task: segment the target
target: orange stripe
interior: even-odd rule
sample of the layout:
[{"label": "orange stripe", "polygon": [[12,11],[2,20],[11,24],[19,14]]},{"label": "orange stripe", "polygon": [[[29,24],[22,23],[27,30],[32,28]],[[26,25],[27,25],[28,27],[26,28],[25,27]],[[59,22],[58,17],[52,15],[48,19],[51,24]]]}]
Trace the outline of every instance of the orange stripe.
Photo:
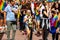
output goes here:
[{"label": "orange stripe", "polygon": [[2,2],[0,6],[0,10],[2,10],[3,4],[5,2]]}]

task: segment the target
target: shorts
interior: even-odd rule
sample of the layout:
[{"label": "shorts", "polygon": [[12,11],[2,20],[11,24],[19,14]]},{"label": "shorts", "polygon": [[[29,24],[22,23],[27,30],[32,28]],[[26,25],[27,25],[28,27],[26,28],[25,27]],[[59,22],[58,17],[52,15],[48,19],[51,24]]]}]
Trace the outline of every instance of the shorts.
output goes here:
[{"label": "shorts", "polygon": [[4,16],[1,12],[0,15],[0,19],[4,19]]},{"label": "shorts", "polygon": [[35,16],[36,21],[39,22],[40,22],[40,16]]},{"label": "shorts", "polygon": [[9,32],[12,28],[12,30],[16,30],[16,22],[14,21],[7,21],[7,29]]},{"label": "shorts", "polygon": [[26,29],[29,29],[28,24],[26,23],[24,23]]},{"label": "shorts", "polygon": [[29,27],[27,23],[25,23],[25,27],[28,31],[29,28],[29,30],[33,28],[31,27]]}]

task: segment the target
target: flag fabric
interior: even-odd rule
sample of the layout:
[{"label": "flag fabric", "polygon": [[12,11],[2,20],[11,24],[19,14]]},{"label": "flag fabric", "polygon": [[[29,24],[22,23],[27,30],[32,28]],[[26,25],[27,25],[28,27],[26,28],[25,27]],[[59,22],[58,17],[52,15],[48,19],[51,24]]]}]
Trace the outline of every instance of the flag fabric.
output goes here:
[{"label": "flag fabric", "polygon": [[58,16],[56,14],[54,17],[50,19],[51,30],[49,31],[53,34],[56,33],[56,30],[58,26],[58,20],[57,22]]},{"label": "flag fabric", "polygon": [[37,9],[36,11],[36,15],[37,17],[40,13]]},{"label": "flag fabric", "polygon": [[18,11],[18,13],[17,17],[20,18],[20,11]]},{"label": "flag fabric", "polygon": [[57,27],[58,20],[57,22],[58,16],[56,14],[54,17],[50,19],[50,22],[51,28],[52,26]]},{"label": "flag fabric", "polygon": [[48,2],[54,2],[58,0],[56,0],[45,0]]},{"label": "flag fabric", "polygon": [[7,5],[5,1],[4,3],[4,0],[0,0],[0,10],[4,10]]}]

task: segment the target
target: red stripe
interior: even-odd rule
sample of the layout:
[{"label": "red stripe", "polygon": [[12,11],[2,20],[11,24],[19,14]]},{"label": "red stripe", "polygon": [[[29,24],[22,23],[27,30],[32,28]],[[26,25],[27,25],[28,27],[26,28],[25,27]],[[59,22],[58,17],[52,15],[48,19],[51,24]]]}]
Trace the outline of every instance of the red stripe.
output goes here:
[{"label": "red stripe", "polygon": [[2,4],[2,0],[0,0],[0,6]]}]

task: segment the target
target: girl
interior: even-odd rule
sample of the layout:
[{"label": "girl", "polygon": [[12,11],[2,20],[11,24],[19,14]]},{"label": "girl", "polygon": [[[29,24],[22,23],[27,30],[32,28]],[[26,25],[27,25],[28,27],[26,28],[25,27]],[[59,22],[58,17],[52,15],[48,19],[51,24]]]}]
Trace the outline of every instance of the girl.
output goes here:
[{"label": "girl", "polygon": [[28,40],[32,40],[32,23],[33,25],[32,18],[31,11],[29,10],[27,10],[27,12],[24,18],[25,27],[27,32],[27,36]]}]

